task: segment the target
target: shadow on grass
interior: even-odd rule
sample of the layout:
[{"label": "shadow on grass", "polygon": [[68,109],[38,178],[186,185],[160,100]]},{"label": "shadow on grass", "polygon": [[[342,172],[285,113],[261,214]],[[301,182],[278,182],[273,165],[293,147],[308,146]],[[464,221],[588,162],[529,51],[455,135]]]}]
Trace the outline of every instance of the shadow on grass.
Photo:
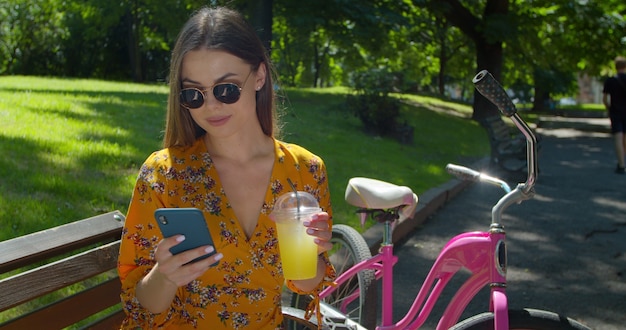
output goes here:
[{"label": "shadow on grass", "polygon": [[[65,136],[55,141],[47,141],[35,136],[15,136],[0,135],[0,178],[0,189],[3,193],[0,197],[0,227],[5,228],[0,235],[0,241],[117,209],[125,213],[130,198],[135,177],[141,164],[149,154],[160,147],[166,107],[166,95],[161,93],[105,91],[101,92],[54,90],[34,90],[29,93],[46,94],[56,94],[61,97],[69,98],[72,105],[69,109],[48,108],[42,109],[26,105],[19,107],[20,111],[30,111],[36,114],[59,117],[64,120],[82,123],[84,128],[75,136]],[[2,92],[23,93],[23,90],[2,88]],[[84,150],[67,150],[77,145]],[[106,130],[96,128],[106,126]]]}]

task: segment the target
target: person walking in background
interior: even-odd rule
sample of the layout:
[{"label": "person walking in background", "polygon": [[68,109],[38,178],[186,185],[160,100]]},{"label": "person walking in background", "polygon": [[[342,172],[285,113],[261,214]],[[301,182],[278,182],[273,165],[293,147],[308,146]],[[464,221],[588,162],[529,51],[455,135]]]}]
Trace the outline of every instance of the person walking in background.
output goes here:
[{"label": "person walking in background", "polygon": [[626,58],[619,56],[614,61],[617,74],[607,79],[604,84],[603,91],[603,103],[608,111],[611,125],[611,131],[614,137],[615,151],[617,159],[617,166],[615,172],[621,174],[625,173],[626,131]]},{"label": "person walking in background", "polygon": [[[282,325],[281,298],[284,281],[275,223],[268,217],[278,196],[295,189],[307,191],[316,197],[322,210],[307,223],[309,235],[314,237],[318,247],[317,275],[312,279],[286,281],[287,287],[300,294],[314,294],[335,278],[335,272],[328,258],[331,237],[332,217],[327,172],[322,159],[301,147],[278,140],[273,71],[267,52],[255,31],[238,13],[230,9],[205,7],[195,13],[183,27],[172,50],[166,123],[163,149],[150,155],[140,169],[122,233],[118,269],[122,285],[121,300],[126,316],[122,329],[280,329]],[[172,255],[170,248],[186,239],[180,235],[164,239],[154,218],[155,209],[191,206],[202,210],[215,244]],[[214,250],[218,253],[203,260],[189,262]]]}]

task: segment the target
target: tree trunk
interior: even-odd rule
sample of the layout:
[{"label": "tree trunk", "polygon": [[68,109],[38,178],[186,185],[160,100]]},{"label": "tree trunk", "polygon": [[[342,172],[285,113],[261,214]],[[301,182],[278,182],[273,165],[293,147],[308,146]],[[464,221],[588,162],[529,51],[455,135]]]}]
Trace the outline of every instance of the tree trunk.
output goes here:
[{"label": "tree trunk", "polygon": [[143,81],[143,77],[141,65],[141,56],[139,44],[139,40],[140,22],[138,16],[138,8],[137,1],[133,1],[132,6],[126,16],[127,17],[128,31],[128,42],[129,62],[134,82],[139,82]]},{"label": "tree trunk", "polygon": [[313,64],[314,65],[313,72],[314,76],[313,77],[312,87],[317,89],[320,74],[321,62],[321,60],[319,52],[320,52],[317,41],[315,41],[313,45],[313,57],[314,55]]},{"label": "tree trunk", "polygon": [[446,66],[448,59],[447,54],[445,48],[444,41],[442,41],[441,45],[439,65],[438,80],[438,91],[441,96],[445,96],[445,74]]},{"label": "tree trunk", "polygon": [[[427,3],[434,12],[438,12],[445,17],[447,21],[459,28],[462,32],[473,40],[476,46],[476,53],[477,72],[486,69],[493,75],[496,80],[500,81],[503,62],[503,56],[502,41],[498,39],[489,43],[483,29],[487,20],[492,16],[508,15],[509,0],[487,0],[485,4],[485,8],[481,17],[475,15],[458,0],[430,0]],[[472,117],[475,121],[486,117],[498,114],[497,107],[490,102],[475,90],[474,95],[473,113]]]},{"label": "tree trunk", "polygon": [[534,97],[533,102],[532,111],[539,111],[552,110],[552,105],[550,101],[550,94],[543,88],[537,84],[535,84],[534,89]]},{"label": "tree trunk", "polygon": [[[484,70],[488,70],[499,83],[502,75],[503,55],[502,42],[494,44],[488,44],[482,40],[476,43],[477,59],[477,72]],[[496,115],[500,113],[496,106],[474,89],[474,99],[472,120],[473,119],[478,121],[484,118]]]},{"label": "tree trunk", "polygon": [[448,29],[447,22],[443,19],[437,17],[436,19],[437,31],[440,47],[439,61],[438,84],[438,91],[441,96],[445,96],[445,75],[446,65],[448,60],[447,47],[447,41],[445,36]]},{"label": "tree trunk", "polygon": [[250,18],[251,23],[257,31],[257,33],[269,53],[271,50],[272,32],[273,10],[273,0],[256,0],[251,7]]}]

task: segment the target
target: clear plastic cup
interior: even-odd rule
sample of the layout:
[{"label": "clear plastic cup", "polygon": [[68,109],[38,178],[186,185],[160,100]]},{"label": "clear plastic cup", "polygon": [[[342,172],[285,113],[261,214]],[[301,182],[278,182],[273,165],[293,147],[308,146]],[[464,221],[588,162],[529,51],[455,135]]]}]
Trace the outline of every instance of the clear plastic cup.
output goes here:
[{"label": "clear plastic cup", "polygon": [[315,197],[306,192],[299,191],[297,192],[290,192],[282,195],[277,199],[270,217],[276,222],[277,233],[284,277],[291,280],[296,280],[307,279],[315,277],[317,272],[317,245],[314,241],[314,237],[306,233],[307,228],[302,224],[306,221],[310,220],[312,215],[322,211]]}]

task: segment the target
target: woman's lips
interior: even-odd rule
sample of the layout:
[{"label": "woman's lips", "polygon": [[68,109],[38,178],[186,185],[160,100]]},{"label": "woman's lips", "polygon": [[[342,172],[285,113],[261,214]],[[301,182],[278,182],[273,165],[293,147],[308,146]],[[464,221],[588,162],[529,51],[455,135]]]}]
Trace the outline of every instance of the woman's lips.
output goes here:
[{"label": "woman's lips", "polygon": [[223,125],[229,120],[230,116],[222,116],[218,117],[214,117],[210,118],[207,120],[210,125],[215,126],[221,126]]}]

